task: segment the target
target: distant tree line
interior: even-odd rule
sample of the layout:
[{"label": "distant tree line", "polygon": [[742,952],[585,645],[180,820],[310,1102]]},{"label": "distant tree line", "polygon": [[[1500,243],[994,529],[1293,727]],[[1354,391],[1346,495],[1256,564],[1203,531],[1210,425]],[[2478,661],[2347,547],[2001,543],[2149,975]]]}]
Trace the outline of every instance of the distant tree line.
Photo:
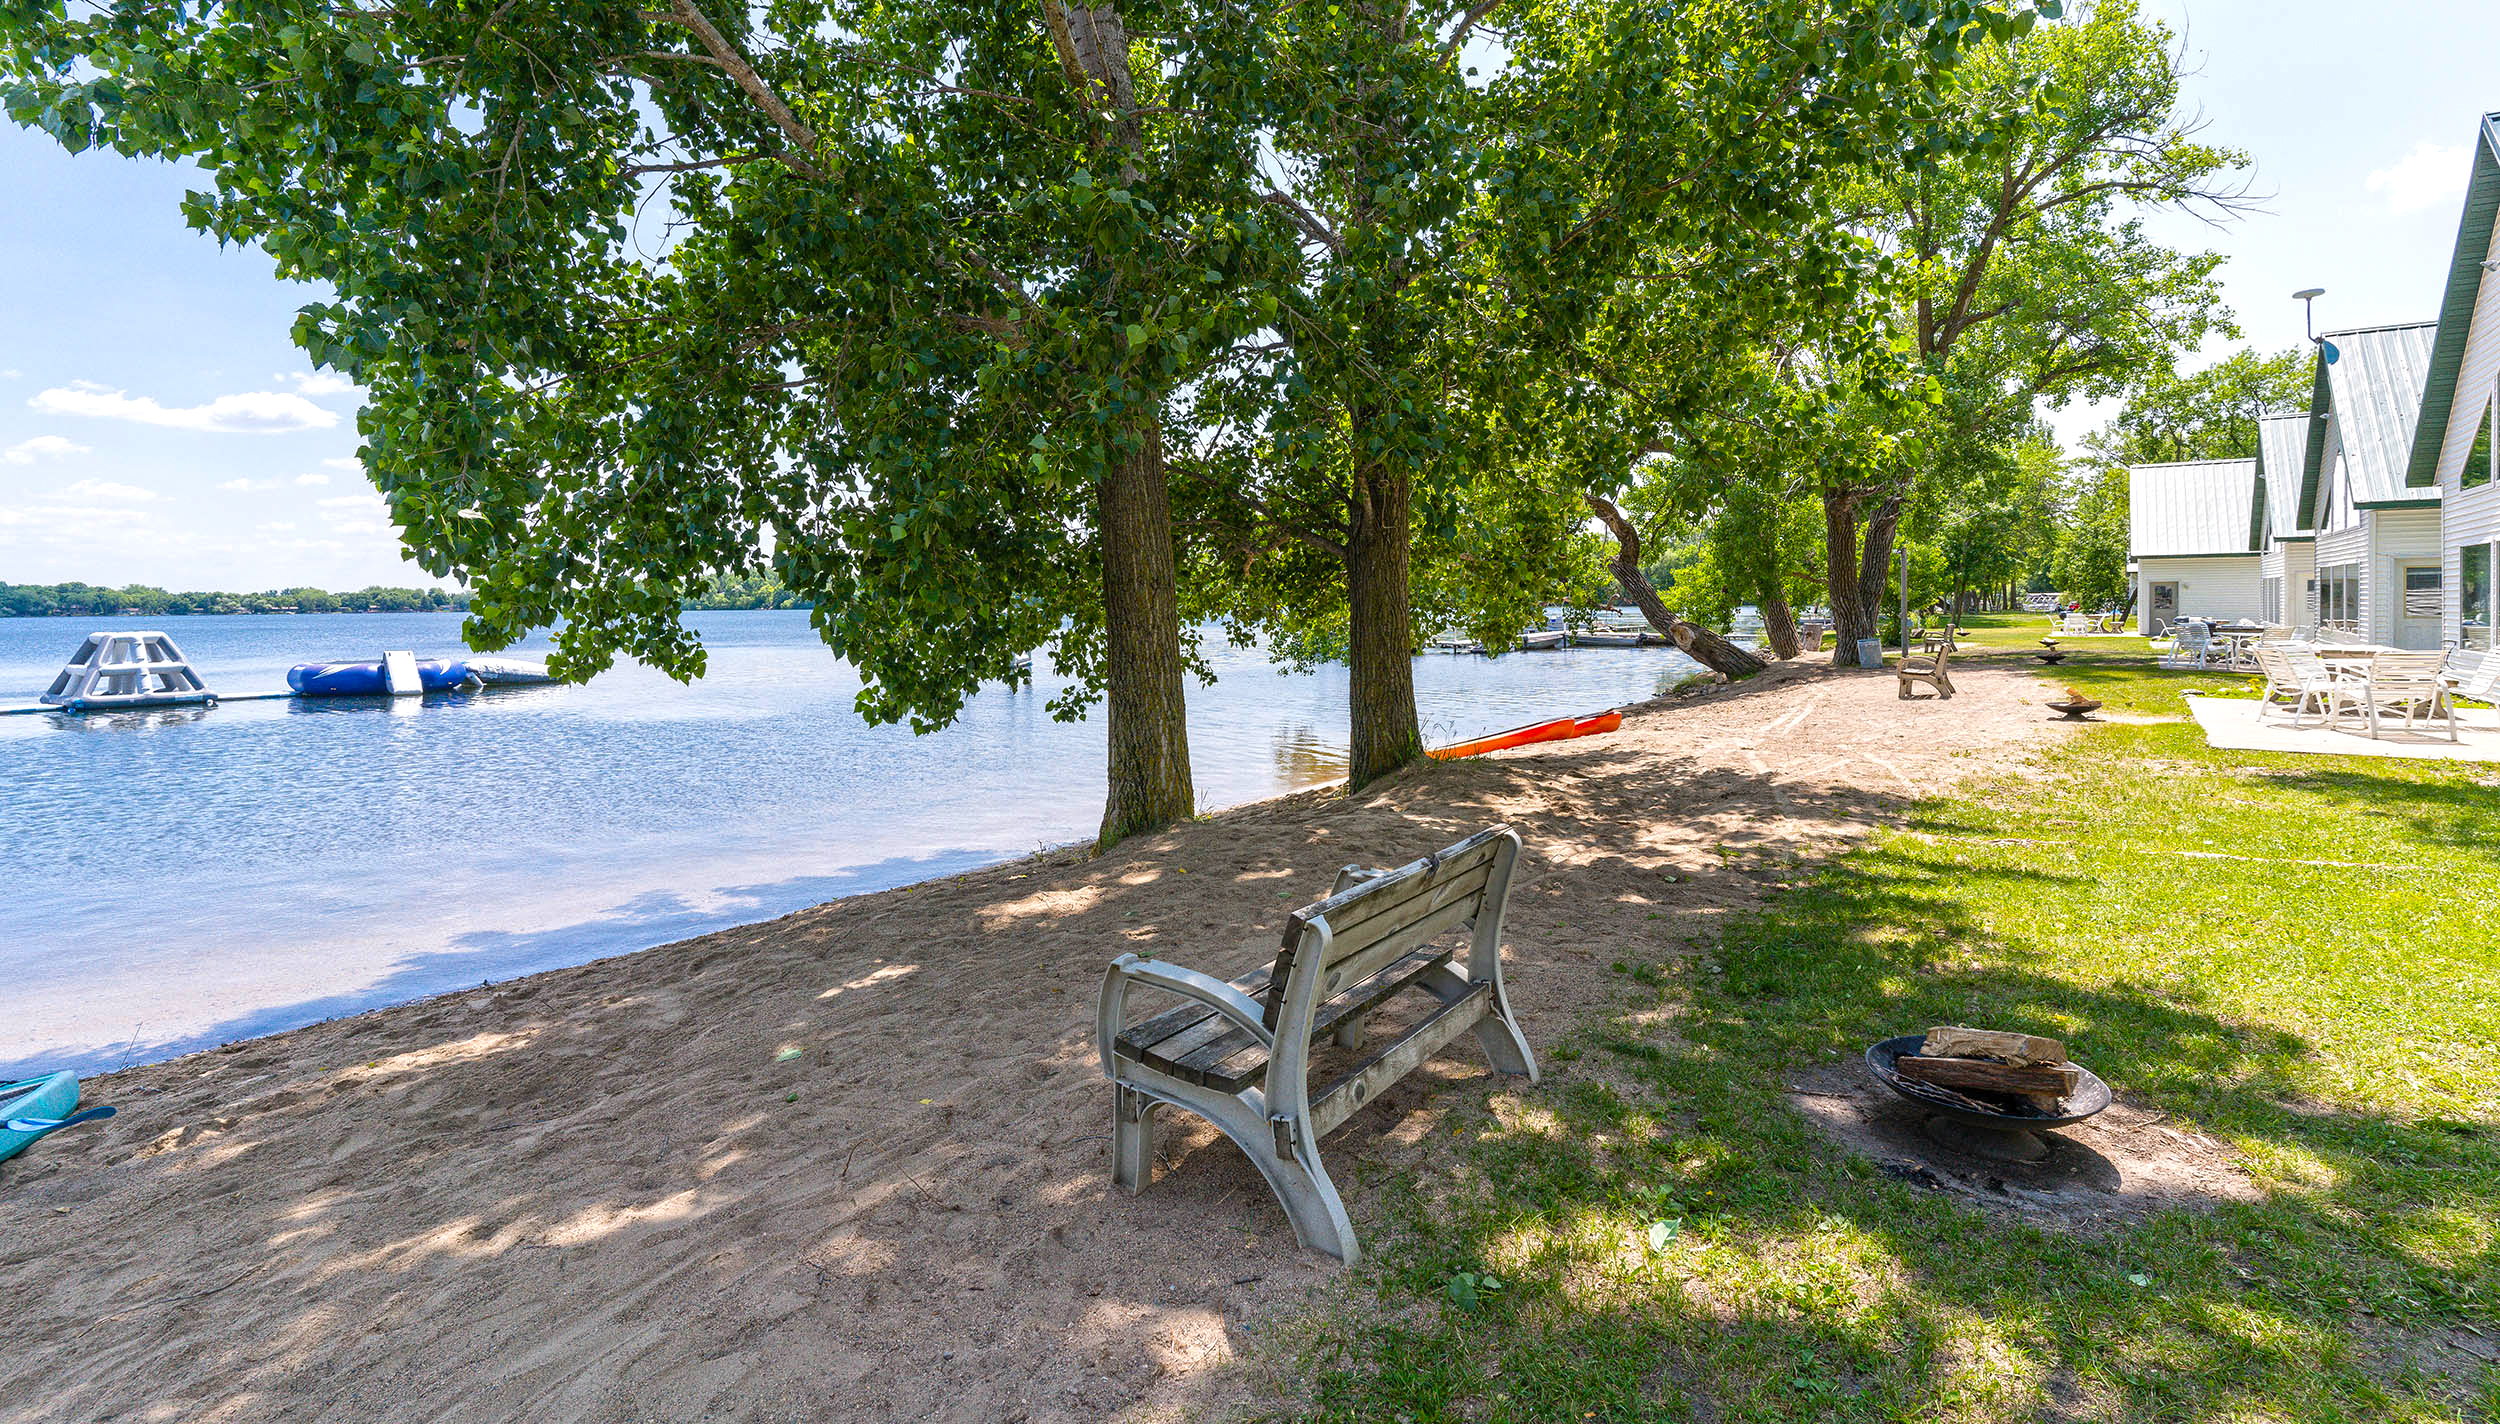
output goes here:
[{"label": "distant tree line", "polygon": [[684,599],[681,606],[690,609],[709,610],[787,609],[811,607],[808,598],[789,589],[777,577],[768,574],[735,578],[717,576],[707,590]]},{"label": "distant tree line", "polygon": [[178,616],[198,614],[255,614],[466,610],[468,598],[436,588],[422,590],[400,587],[370,586],[356,591],[335,593],[308,586],[253,593],[211,592],[173,592],[139,583],[117,588],[72,582],[50,585],[0,583],[0,616]]}]

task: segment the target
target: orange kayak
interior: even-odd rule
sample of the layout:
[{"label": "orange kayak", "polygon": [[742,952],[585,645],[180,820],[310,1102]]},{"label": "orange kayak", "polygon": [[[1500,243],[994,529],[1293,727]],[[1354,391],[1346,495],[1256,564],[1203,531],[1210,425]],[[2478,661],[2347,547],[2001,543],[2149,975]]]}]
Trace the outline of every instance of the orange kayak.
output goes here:
[{"label": "orange kayak", "polygon": [[1619,712],[1610,711],[1585,717],[1567,717],[1522,727],[1428,751],[1429,756],[1439,759],[1453,759],[1542,742],[1562,740],[1613,731],[1620,727],[1623,718]]}]

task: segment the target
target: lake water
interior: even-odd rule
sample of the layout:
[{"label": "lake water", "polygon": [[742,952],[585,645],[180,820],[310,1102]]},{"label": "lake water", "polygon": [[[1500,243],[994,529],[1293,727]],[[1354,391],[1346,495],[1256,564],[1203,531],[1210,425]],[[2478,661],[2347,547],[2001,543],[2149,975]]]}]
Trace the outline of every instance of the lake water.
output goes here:
[{"label": "lake water", "polygon": [[[583,684],[383,701],[229,701],[213,709],[0,717],[0,1045],[0,1078],[45,1066],[99,1069],[661,943],[1091,837],[1099,820],[1106,754],[1099,725],[1055,723],[1043,705],[1062,683],[1044,663],[1032,691],[983,690],[945,732],[867,726],[852,710],[859,676],[822,646],[799,611],[690,614],[710,653],[708,676],[690,687],[630,664]],[[1213,685],[1189,690],[1190,738],[1202,806],[1231,806],[1344,774],[1345,670],[1284,675],[1260,652],[1215,644]],[[1416,664],[1420,713],[1432,744],[1641,699],[1690,662],[1672,650],[1581,650],[1490,658],[1426,654]],[[282,689],[289,664],[408,648],[422,656],[459,653],[458,614],[160,618],[214,691],[230,694]],[[87,632],[117,623],[0,618],[0,705],[32,702]]]}]

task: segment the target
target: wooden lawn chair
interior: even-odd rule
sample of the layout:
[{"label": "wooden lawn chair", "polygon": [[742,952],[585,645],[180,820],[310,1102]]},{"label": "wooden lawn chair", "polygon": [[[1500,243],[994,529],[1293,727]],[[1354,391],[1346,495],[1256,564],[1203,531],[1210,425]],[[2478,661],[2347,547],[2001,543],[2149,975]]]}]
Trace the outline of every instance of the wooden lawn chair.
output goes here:
[{"label": "wooden lawn chair", "polygon": [[[1114,1085],[1114,1181],[1134,1194],[1152,1175],[1154,1113],[1164,1104],[1186,1109],[1214,1123],[1248,1155],[1275,1191],[1301,1244],[1351,1265],[1360,1258],[1355,1233],[1318,1150],[1325,1135],[1461,1033],[1471,1030],[1496,1071],[1537,1079],[1538,1069],[1505,997],[1500,956],[1504,908],[1522,842],[1509,827],[1493,827],[1395,870],[1342,869],[1331,896],[1292,913],[1273,964],[1229,982],[1179,966],[1124,953],[1106,971],[1098,1003],[1097,1040],[1103,1069]],[[1314,1093],[1309,1082],[1311,1045],[1322,1038],[1359,1050],[1364,1016],[1410,987],[1437,1001],[1416,1024]],[[1142,986],[1190,1001],[1135,1024],[1125,1022],[1127,996]],[[1462,930],[1470,935],[1464,957],[1445,938]]]}]

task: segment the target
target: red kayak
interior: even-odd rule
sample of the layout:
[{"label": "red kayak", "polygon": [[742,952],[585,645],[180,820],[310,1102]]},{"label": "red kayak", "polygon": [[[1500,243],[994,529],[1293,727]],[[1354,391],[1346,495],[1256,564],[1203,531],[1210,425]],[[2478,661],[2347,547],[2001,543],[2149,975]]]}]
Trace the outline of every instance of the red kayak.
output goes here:
[{"label": "red kayak", "polygon": [[1583,717],[1567,717],[1522,727],[1428,751],[1429,756],[1439,759],[1453,759],[1542,742],[1555,741],[1614,731],[1621,726],[1621,712],[1610,711]]}]

